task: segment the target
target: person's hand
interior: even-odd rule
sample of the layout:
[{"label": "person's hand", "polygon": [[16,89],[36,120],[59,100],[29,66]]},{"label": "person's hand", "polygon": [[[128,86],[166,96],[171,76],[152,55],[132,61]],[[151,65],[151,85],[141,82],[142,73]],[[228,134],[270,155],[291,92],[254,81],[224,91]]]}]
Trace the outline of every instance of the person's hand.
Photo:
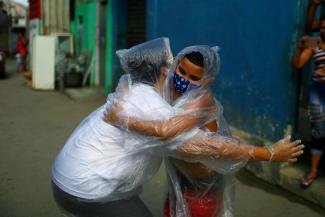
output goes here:
[{"label": "person's hand", "polygon": [[301,144],[301,140],[296,140],[292,142],[290,142],[291,137],[289,136],[287,136],[287,137],[281,140],[280,140],[273,145],[274,154],[272,159],[273,161],[286,162],[296,162],[298,157],[302,154],[303,154],[303,151],[304,145]]},{"label": "person's hand", "polygon": [[118,114],[123,111],[123,107],[118,103],[115,103],[111,108],[110,110],[105,112],[104,115],[104,121],[109,122],[107,123],[117,124],[121,122],[120,118]]},{"label": "person's hand", "polygon": [[313,3],[317,5],[318,5],[324,2],[324,0],[313,0]]}]

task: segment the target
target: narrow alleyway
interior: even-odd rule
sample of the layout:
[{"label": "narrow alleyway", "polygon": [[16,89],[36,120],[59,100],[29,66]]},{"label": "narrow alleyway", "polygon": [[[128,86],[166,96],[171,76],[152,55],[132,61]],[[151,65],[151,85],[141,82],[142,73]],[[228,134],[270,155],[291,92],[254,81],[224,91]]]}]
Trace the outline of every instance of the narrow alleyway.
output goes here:
[{"label": "narrow alleyway", "polygon": [[[0,210],[0,217],[57,217],[61,215],[52,198],[50,184],[50,175],[51,165],[56,155],[75,126],[91,111],[105,101],[105,96],[99,96],[95,98],[81,101],[74,101],[58,91],[36,91],[26,86],[22,76],[14,72],[13,62],[9,60],[8,69],[10,76],[5,80],[0,80]],[[291,194],[276,187],[267,184],[249,175],[241,173],[237,185],[236,217],[292,217],[318,217],[325,216],[325,211]],[[156,217],[160,217],[164,189],[164,172],[163,167],[152,181],[145,186],[142,196]]]},{"label": "narrow alleyway", "polygon": [[63,144],[73,129],[79,122],[84,117],[92,110],[100,104],[104,102],[104,97],[85,102],[76,102],[71,100],[65,95],[59,92],[45,91],[36,91],[26,86],[22,75],[14,73],[11,63],[9,65],[10,76],[5,80],[0,80],[0,148],[1,152],[0,161],[0,217],[49,217],[60,216],[55,204],[52,198],[50,184],[50,171],[52,162]]}]

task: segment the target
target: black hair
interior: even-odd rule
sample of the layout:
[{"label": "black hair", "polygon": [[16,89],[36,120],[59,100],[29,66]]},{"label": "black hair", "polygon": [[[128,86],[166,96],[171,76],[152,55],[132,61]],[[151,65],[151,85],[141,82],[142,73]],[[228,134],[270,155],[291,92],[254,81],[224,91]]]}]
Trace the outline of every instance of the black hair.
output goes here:
[{"label": "black hair", "polygon": [[189,61],[198,66],[203,67],[204,65],[204,60],[203,56],[200,52],[196,51],[194,51],[192,52],[185,55],[185,56]]}]

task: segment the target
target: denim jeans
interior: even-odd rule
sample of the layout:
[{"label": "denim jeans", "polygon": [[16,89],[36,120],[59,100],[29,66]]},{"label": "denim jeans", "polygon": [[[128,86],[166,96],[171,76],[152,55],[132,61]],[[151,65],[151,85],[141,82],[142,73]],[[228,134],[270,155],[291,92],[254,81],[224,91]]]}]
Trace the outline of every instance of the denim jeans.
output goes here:
[{"label": "denim jeans", "polygon": [[318,81],[313,81],[309,88],[308,105],[308,109],[309,119],[311,124],[313,141],[311,147],[312,151],[323,151],[325,147],[323,143],[325,136],[325,83],[317,82]]}]

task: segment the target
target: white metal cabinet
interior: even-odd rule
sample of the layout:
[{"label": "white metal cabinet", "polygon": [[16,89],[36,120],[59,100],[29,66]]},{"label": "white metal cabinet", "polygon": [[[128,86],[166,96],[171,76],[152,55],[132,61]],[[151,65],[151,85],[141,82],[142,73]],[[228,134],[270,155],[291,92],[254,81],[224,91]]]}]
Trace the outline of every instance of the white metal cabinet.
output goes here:
[{"label": "white metal cabinet", "polygon": [[54,90],[55,86],[55,37],[51,36],[35,36],[33,43],[32,61],[33,61],[32,81],[32,85],[34,89],[50,90]]}]

